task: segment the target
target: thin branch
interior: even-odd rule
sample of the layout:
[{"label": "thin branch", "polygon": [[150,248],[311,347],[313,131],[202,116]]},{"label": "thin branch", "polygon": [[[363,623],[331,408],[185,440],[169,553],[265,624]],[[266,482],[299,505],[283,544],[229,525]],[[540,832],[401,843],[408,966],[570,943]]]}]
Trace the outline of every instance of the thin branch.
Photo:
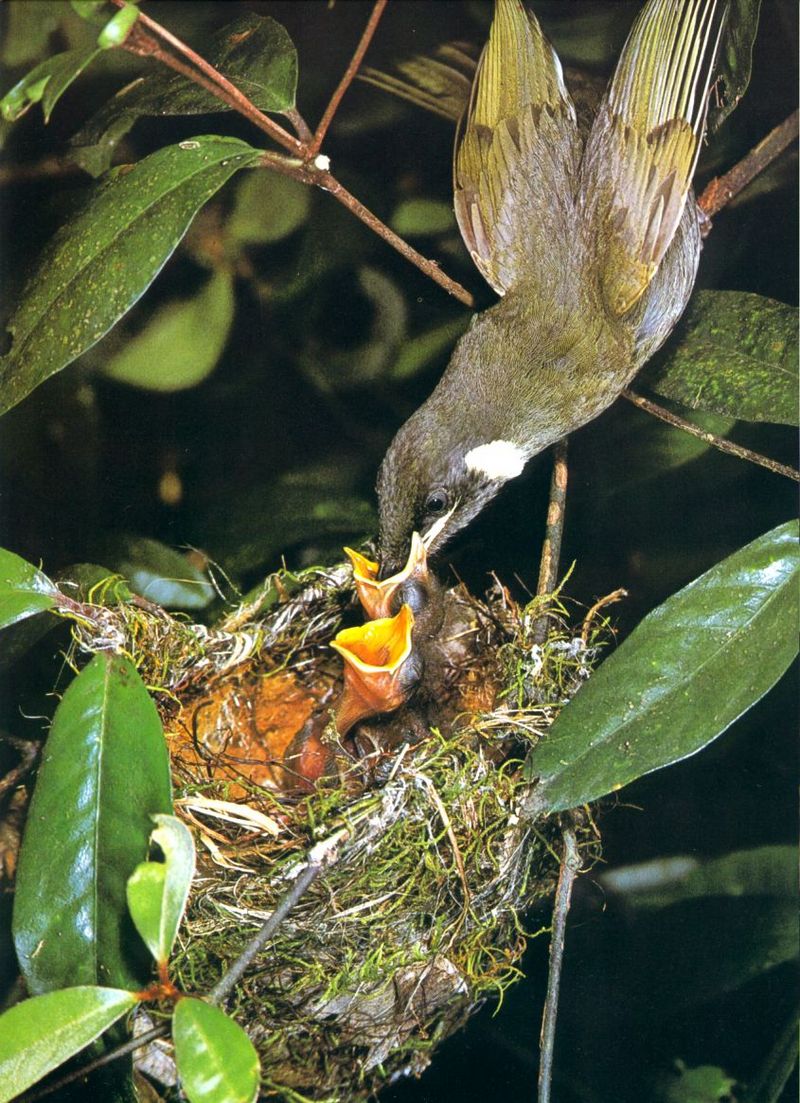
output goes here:
[{"label": "thin branch", "polygon": [[20,762],[0,778],[0,800],[4,797],[6,793],[17,787],[22,780],[31,770],[39,754],[40,745],[35,742],[18,738],[7,733],[3,733],[0,737],[0,741],[14,748],[20,756]]},{"label": "thin branch", "polygon": [[790,145],[798,136],[798,124],[800,113],[796,111],[775,128],[739,162],[723,176],[711,179],[698,200],[698,205],[708,221],[704,230],[704,237],[710,231],[712,218]]},{"label": "thin branch", "polygon": [[326,866],[333,864],[338,860],[340,846],[349,836],[348,829],[342,829],[331,837],[317,844],[309,851],[307,863],[295,879],[291,887],[282,898],[270,916],[216,985],[209,992],[207,998],[211,1003],[218,1004],[227,996],[269,942],[277,929]]},{"label": "thin branch", "polygon": [[580,859],[575,832],[572,826],[565,826],[562,830],[564,849],[554,906],[550,948],[548,984],[540,1034],[540,1059],[537,1103],[550,1103],[554,1054],[555,1032],[558,1008],[567,918],[569,912],[572,892],[575,880],[580,869]]},{"label": "thin branch", "polygon": [[800,481],[800,471],[771,459],[765,456],[705,430],[629,389],[624,389],[622,395],[635,405],[677,429],[682,430],[724,453],[756,464],[772,472],[796,481]]},{"label": "thin branch", "polygon": [[308,148],[308,154],[311,159],[318,153],[342,99],[359,69],[364,56],[373,37],[388,0],[375,0],[371,15],[349,64],[330,100]]},{"label": "thin branch", "polygon": [[[568,447],[568,437],[555,444],[553,451],[553,465],[546,525],[545,537],[543,542],[537,588],[537,596],[543,596],[554,592],[558,580],[560,553],[564,527],[568,474],[567,455]],[[533,629],[534,642],[543,643],[547,637],[548,625],[548,617],[545,612],[537,621]]]}]

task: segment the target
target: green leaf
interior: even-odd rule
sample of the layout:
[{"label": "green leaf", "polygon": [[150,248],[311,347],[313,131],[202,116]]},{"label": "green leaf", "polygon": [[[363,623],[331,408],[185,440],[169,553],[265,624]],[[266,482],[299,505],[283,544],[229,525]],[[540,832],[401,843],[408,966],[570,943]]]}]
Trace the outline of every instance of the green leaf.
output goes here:
[{"label": "green leaf", "polygon": [[118,989],[89,986],[81,986],[63,989],[23,1001],[0,1016],[0,1103],[7,1103],[88,1045],[104,1031],[134,1007],[137,1001],[135,994]]},{"label": "green leaf", "polygon": [[709,106],[708,118],[710,131],[715,132],[735,108],[749,85],[752,67],[752,53],[758,27],[761,0],[731,0],[720,45],[719,58],[716,69],[717,84]]},{"label": "green leaf", "polygon": [[441,201],[421,198],[403,200],[395,210],[390,220],[391,227],[401,236],[434,235],[454,230],[456,225],[453,210],[450,204]]},{"label": "green leaf", "polygon": [[[271,18],[250,13],[235,20],[214,35],[204,56],[263,112],[284,112],[294,107],[297,81],[297,54],[289,35],[281,25]],[[224,102],[186,78],[165,71],[151,74],[126,86],[90,119],[72,139],[74,158],[89,172],[97,176],[109,167],[116,143],[143,116],[186,115],[224,112],[230,109]]]},{"label": "green leaf", "polygon": [[176,1006],[173,1021],[173,1037],[176,1061],[182,1089],[190,1103],[252,1103],[258,1094],[260,1070],[257,1052],[244,1030],[216,1007],[197,999],[187,998],[180,1000]]},{"label": "green leaf", "polygon": [[236,244],[269,244],[287,237],[305,222],[311,205],[311,188],[292,179],[269,171],[259,171],[246,174],[237,188],[236,202],[226,227],[227,236]]},{"label": "green leaf", "polygon": [[788,522],[753,541],[705,573],[648,615],[619,649],[605,661],[563,710],[543,740],[530,752],[526,766],[528,776],[540,779],[528,810],[534,813],[572,808],[615,791],[636,778],[694,754],[717,736],[773,686],[797,654],[798,576],[797,522]]},{"label": "green leaf", "polygon": [[26,618],[54,607],[58,591],[54,584],[40,571],[24,560],[8,550],[0,549],[0,628],[11,625]]},{"label": "green leaf", "polygon": [[100,49],[105,50],[121,46],[129,35],[139,17],[139,12],[135,4],[128,3],[118,10],[105,26],[98,37],[97,42]]},{"label": "green leaf", "polygon": [[110,983],[131,988],[139,988],[148,975],[143,946],[140,954],[126,903],[126,881],[146,852],[154,812],[171,812],[169,761],[158,713],[133,664],[123,656],[96,655],[67,689],[54,717],[34,791],[20,857],[13,921],[14,938],[20,964],[30,990],[36,994],[73,984]]},{"label": "green leaf", "polygon": [[103,364],[102,373],[113,379],[133,386],[166,393],[187,389],[198,384],[213,371],[225,347],[233,320],[235,304],[232,273],[221,269],[213,275],[194,297],[166,303],[157,309],[143,329],[124,344],[120,350]]},{"label": "green leaf", "polygon": [[10,352],[0,360],[0,412],[13,407],[33,389],[97,342],[143,294],[182,238],[197,210],[238,170],[258,160],[262,153],[237,139],[208,136],[185,141],[156,152],[130,168],[118,169],[94,194],[84,210],[54,236],[9,323],[13,341]]},{"label": "green leaf", "polygon": [[7,121],[16,121],[36,103],[41,101],[45,122],[49,121],[50,115],[61,96],[72,83],[101,52],[98,47],[69,51],[52,56],[39,64],[17,83],[0,101],[0,113]]},{"label": "green leaf", "polygon": [[736,1086],[736,1080],[727,1076],[723,1069],[716,1066],[701,1066],[690,1068],[679,1060],[674,1074],[668,1079],[664,1079],[659,1087],[658,1096],[659,1103],[721,1103],[732,1098],[731,1093]]},{"label": "green leaf", "polygon": [[665,356],[644,375],[644,382],[657,393],[690,407],[746,420],[798,425],[797,360],[798,309],[752,293],[723,291],[700,291],[694,297]]},{"label": "green leaf", "polygon": [[729,854],[719,858],[703,860],[690,855],[674,856],[626,867],[619,867],[597,878],[606,892],[622,896],[627,905],[636,907],[659,908],[684,901],[709,896],[772,896],[794,899],[796,895],[796,848],[789,846],[766,846]]},{"label": "green leaf", "polygon": [[166,859],[162,862],[144,862],[137,867],[127,883],[127,900],[134,923],[156,961],[160,964],[165,964],[172,949],[187,902],[195,867],[195,850],[191,833],[185,825],[174,816],[156,815],[154,819],[158,825],[151,835],[151,842],[159,846]]},{"label": "green leaf", "polygon": [[206,575],[192,564],[183,554],[153,539],[121,534],[108,539],[103,548],[103,556],[129,583],[134,592],[154,603],[169,608],[188,610],[204,609],[213,599],[215,592]]}]

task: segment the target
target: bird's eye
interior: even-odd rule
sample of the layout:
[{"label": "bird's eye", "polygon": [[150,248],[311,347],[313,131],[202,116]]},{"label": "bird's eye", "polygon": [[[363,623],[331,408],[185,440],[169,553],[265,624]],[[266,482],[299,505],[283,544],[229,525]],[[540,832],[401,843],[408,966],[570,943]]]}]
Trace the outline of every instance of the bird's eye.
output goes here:
[{"label": "bird's eye", "polygon": [[425,514],[431,516],[439,515],[445,512],[448,507],[449,501],[448,496],[445,490],[440,487],[430,492],[425,502]]}]

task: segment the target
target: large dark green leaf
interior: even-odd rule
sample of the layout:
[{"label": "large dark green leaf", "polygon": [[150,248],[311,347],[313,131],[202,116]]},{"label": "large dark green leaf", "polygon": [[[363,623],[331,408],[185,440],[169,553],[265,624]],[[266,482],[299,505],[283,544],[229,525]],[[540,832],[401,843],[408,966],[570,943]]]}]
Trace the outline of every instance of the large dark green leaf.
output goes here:
[{"label": "large dark green leaf", "polygon": [[761,0],[730,0],[726,22],[723,32],[716,71],[718,81],[709,106],[709,127],[714,132],[736,107],[748,86],[751,74],[753,46],[757,32]]},{"label": "large dark green leaf", "polygon": [[[203,55],[261,110],[267,112],[284,112],[294,107],[297,79],[297,56],[293,43],[284,28],[270,17],[250,13],[239,18],[216,33]],[[204,89],[183,77],[166,71],[159,71],[135,81],[124,88],[97,113],[73,138],[73,156],[89,172],[96,176],[108,168],[116,144],[140,117],[149,116],[205,114],[230,110],[225,103]]]},{"label": "large dark green leaf", "polygon": [[32,800],[20,858],[13,924],[18,957],[30,991],[37,993],[78,984],[102,983],[137,988],[147,979],[146,956],[127,914],[126,885],[128,877],[145,856],[154,813],[171,811],[169,764],[162,729],[155,706],[133,665],[125,657],[97,654],[67,690],[55,714]]},{"label": "large dark green leaf", "polygon": [[191,1103],[253,1103],[258,1093],[259,1081],[259,1059],[256,1051],[244,1030],[218,1008],[197,999],[185,998],[177,1004],[173,1021],[173,1034],[176,1061],[183,1091]]},{"label": "large dark green leaf", "polygon": [[238,170],[259,160],[260,152],[237,139],[205,136],[162,149],[130,168],[119,169],[99,188],[83,211],[54,236],[8,325],[14,339],[9,353],[0,360],[0,412],[8,409],[23,399],[29,392],[98,341],[143,294],[180,241],[198,209]]},{"label": "large dark green leaf", "polygon": [[615,791],[636,778],[692,755],[720,734],[774,684],[797,654],[798,582],[797,522],[789,522],[762,536],[718,564],[650,613],[616,652],[594,674],[559,716],[545,738],[531,751],[527,764],[528,776],[539,779],[529,811],[537,813],[574,807]]},{"label": "large dark green leaf", "polygon": [[644,376],[644,382],[657,393],[690,407],[746,420],[798,425],[798,309],[752,293],[721,291],[701,291],[696,294],[666,353]]},{"label": "large dark green leaf", "polygon": [[110,988],[85,986],[68,988],[23,1001],[0,1016],[0,1103],[7,1103],[88,1045],[136,1004],[136,996],[131,992]]},{"label": "large dark green leaf", "polygon": [[29,617],[54,607],[58,591],[54,584],[40,571],[13,553],[5,549],[0,549],[0,628],[8,626]]},{"label": "large dark green leaf", "polygon": [[775,1043],[764,1065],[759,1071],[758,1076],[748,1084],[746,1092],[742,1099],[742,1103],[778,1103],[785,1098],[783,1091],[798,1062],[798,1008],[795,1008]]}]

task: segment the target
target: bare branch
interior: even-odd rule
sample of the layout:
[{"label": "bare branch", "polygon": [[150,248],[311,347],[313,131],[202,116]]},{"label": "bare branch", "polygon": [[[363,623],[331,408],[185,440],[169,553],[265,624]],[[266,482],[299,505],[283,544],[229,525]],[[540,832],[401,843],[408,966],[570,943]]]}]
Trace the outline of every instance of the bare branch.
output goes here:
[{"label": "bare branch", "polygon": [[576,836],[573,826],[564,826],[562,832],[564,849],[554,905],[550,947],[548,985],[540,1035],[540,1060],[537,1103],[550,1103],[554,1054],[555,1032],[558,1008],[567,918],[569,912],[573,887],[581,865]]},{"label": "bare branch", "polygon": [[340,103],[356,74],[375,32],[388,0],[375,0],[371,15],[349,64],[327,106],[311,142],[308,147],[308,156],[313,157],[318,153],[330,125],[338,109]]},{"label": "bare branch", "polygon": [[635,405],[675,428],[682,430],[724,453],[754,463],[775,473],[796,481],[800,481],[800,471],[771,459],[701,428],[667,409],[628,389],[624,389],[622,395]]},{"label": "bare branch", "polygon": [[[567,457],[568,437],[555,444],[553,451],[553,464],[545,536],[542,549],[537,590],[537,596],[543,596],[554,592],[558,580],[560,553],[564,527],[568,473]],[[533,630],[534,642],[543,643],[547,636],[548,626],[548,617],[545,612],[537,621]]]},{"label": "bare branch", "polygon": [[789,146],[798,136],[798,122],[800,114],[796,111],[775,128],[739,162],[725,174],[710,181],[699,198],[698,205],[707,219],[703,232],[706,237],[711,228],[711,219]]}]

